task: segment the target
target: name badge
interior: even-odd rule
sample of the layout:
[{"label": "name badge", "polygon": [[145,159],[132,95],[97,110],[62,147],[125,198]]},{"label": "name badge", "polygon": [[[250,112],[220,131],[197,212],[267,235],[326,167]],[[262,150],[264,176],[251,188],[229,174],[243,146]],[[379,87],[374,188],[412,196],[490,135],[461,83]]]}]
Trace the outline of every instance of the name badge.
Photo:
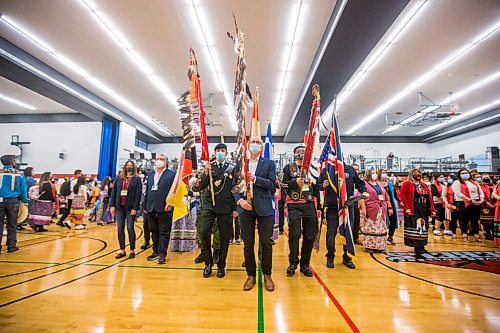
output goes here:
[{"label": "name badge", "polygon": [[309,191],[309,186],[306,184],[305,183],[302,187],[302,191],[304,192]]},{"label": "name badge", "polygon": [[121,194],[122,198],[123,196],[127,196],[127,190],[121,190],[120,196]]},{"label": "name badge", "polygon": [[158,189],[158,185],[153,185],[151,189],[151,191],[157,191]]},{"label": "name badge", "polygon": [[378,199],[381,201],[384,201],[384,196],[382,195],[378,195]]}]

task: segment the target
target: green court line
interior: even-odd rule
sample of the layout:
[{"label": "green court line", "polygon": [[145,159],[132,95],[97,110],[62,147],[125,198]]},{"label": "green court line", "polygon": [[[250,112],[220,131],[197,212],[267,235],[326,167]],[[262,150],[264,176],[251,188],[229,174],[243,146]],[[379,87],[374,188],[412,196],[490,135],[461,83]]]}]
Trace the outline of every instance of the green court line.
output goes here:
[{"label": "green court line", "polygon": [[263,296],[263,291],[262,274],[261,265],[259,262],[258,271],[258,331],[259,333],[263,333],[264,331],[264,317]]}]

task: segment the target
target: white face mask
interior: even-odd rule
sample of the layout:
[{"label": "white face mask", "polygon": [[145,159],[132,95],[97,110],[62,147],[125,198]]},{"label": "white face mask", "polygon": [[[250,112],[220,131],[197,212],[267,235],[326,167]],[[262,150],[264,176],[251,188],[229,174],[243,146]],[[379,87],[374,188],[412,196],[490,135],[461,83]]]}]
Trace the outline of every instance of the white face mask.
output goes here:
[{"label": "white face mask", "polygon": [[251,143],[249,147],[250,152],[254,154],[259,153],[261,150],[261,145],[258,143]]},{"label": "white face mask", "polygon": [[156,168],[160,169],[164,168],[165,164],[166,163],[162,160],[156,160],[155,165]]},{"label": "white face mask", "polygon": [[376,173],[372,173],[371,176],[372,180],[377,180],[378,178],[377,174]]}]

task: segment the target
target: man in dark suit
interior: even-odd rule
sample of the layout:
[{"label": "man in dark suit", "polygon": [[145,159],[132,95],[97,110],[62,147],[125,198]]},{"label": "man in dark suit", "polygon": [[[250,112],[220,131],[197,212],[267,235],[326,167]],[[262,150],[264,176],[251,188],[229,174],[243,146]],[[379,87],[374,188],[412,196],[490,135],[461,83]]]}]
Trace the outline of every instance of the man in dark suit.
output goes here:
[{"label": "man in dark suit", "polygon": [[153,247],[153,253],[146,259],[152,261],[158,259],[158,264],[164,264],[166,261],[166,257],[172,224],[173,212],[172,207],[166,204],[166,199],[175,178],[175,173],[167,168],[167,160],[165,155],[159,154],[156,159],[155,170],[148,175],[147,184],[144,201],[145,205],[144,213],[148,214],[148,218],[149,227],[152,233]]},{"label": "man in dark suit", "polygon": [[[328,168],[324,168],[321,173],[318,182],[321,190],[325,190],[324,205],[326,209],[327,232],[326,236],[327,258],[327,268],[334,268],[335,246],[335,238],[339,227],[338,196],[337,191],[330,185],[338,183],[337,174],[328,175]],[[346,190],[348,198],[354,195],[354,186],[361,193],[365,194],[366,190],[365,183],[359,177],[355,169],[351,166],[344,164],[344,169],[346,184]],[[355,266],[348,254],[346,244],[343,247],[343,259],[342,264],[351,269],[355,269]],[[351,205],[349,208],[349,223],[353,224],[354,220],[354,209]],[[359,203],[362,219],[365,215],[366,209],[365,210],[364,200],[360,200]],[[331,179],[332,184],[329,183]]]},{"label": "man in dark suit", "polygon": [[[194,184],[193,190],[198,192],[203,190],[203,207],[201,225],[201,240],[205,263],[205,268],[203,272],[203,277],[207,278],[211,275],[214,262],[211,250],[211,238],[213,226],[216,218],[219,224],[220,238],[220,252],[217,264],[217,277],[221,278],[225,276],[225,269],[230,237],[232,218],[237,215],[236,206],[231,190],[234,173],[234,166],[226,162],[227,148],[226,144],[220,143],[215,148],[215,153],[216,161],[205,164],[204,173],[198,181]],[[213,189],[215,203],[212,202],[212,195],[211,188]],[[210,180],[209,172],[212,176]]]},{"label": "man in dark suit", "polygon": [[[271,238],[273,233],[274,217],[274,203],[272,199],[272,195],[276,189],[276,167],[273,161],[263,158],[261,154],[263,147],[263,143],[260,137],[253,137],[249,143],[249,148],[252,158],[248,161],[249,171],[246,176],[248,181],[251,182],[251,200],[247,202],[247,197],[245,193],[238,192],[234,194],[240,216],[241,230],[241,235],[244,242],[244,254],[247,274],[248,278],[244,285],[243,289],[247,291],[251,290],[256,282],[256,265],[254,249],[255,237],[255,224],[257,219],[258,225],[259,240],[262,251],[262,268],[264,276],[264,285],[266,290],[270,291],[274,291],[274,283],[271,277],[272,265],[272,251]],[[237,185],[238,179],[234,176],[233,185]],[[242,169],[240,165],[237,169]],[[244,169],[238,172],[244,172]]]}]

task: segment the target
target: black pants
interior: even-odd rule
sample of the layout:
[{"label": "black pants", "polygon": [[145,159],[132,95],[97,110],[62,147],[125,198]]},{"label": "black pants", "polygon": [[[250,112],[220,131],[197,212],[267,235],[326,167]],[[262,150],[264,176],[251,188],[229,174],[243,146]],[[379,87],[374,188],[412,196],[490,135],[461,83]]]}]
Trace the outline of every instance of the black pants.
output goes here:
[{"label": "black pants", "polygon": [[271,275],[272,269],[272,255],[273,249],[270,241],[273,233],[274,216],[258,216],[254,209],[251,211],[245,211],[240,214],[241,232],[242,239],[244,243],[244,255],[246,266],[247,275],[256,277],[256,265],[254,248],[255,242],[255,227],[256,219],[258,222],[259,243],[262,249],[262,270],[265,275]]},{"label": "black pants", "polygon": [[389,237],[393,238],[396,229],[398,225],[397,216],[397,214],[395,210],[393,210],[393,214],[392,215],[388,215],[389,221]]},{"label": "black pants", "polygon": [[202,249],[205,261],[205,265],[213,265],[213,257],[211,249],[211,236],[215,219],[217,219],[219,225],[220,239],[220,252],[218,266],[220,268],[225,268],[231,230],[232,217],[231,214],[216,214],[214,210],[210,209],[204,209],[202,214],[201,227],[201,237]]},{"label": "black pants", "polygon": [[[327,252],[326,257],[333,260],[335,256],[335,239],[339,226],[339,222],[338,209],[330,207],[328,207],[326,213],[327,226],[326,243]],[[349,260],[347,253],[347,249],[345,245],[343,247],[344,254],[343,255],[343,259]]]},{"label": "black pants", "polygon": [[63,212],[59,221],[59,223],[62,223],[70,214],[70,212],[72,204],[73,199],[68,199],[67,205],[66,209]]},{"label": "black pants", "polygon": [[[455,209],[451,211],[451,218],[449,227],[453,234],[454,235],[456,235],[456,230],[459,225],[460,217],[460,215],[458,209]],[[457,202],[455,200],[453,204],[453,205],[457,206]]]},{"label": "black pants", "polygon": [[358,241],[359,237],[360,221],[360,210],[358,204],[355,204],[353,207],[354,211],[353,228],[353,239],[354,241]]},{"label": "black pants", "polygon": [[7,249],[10,250],[15,249],[17,241],[17,224],[19,208],[20,203],[18,199],[3,198],[3,202],[0,202],[0,250],[1,248],[3,233],[3,222],[6,217],[7,220]]},{"label": "black pants", "polygon": [[149,227],[148,218],[148,214],[143,214],[143,220],[144,238],[144,242],[146,243],[150,243],[151,237],[151,232]]},{"label": "black pants", "polygon": [[284,203],[280,203],[282,202],[281,200],[278,207],[279,209],[279,231],[282,232],[283,232],[284,228]]},{"label": "black pants", "polygon": [[479,235],[479,219],[481,206],[479,205],[470,204],[466,207],[464,201],[457,201],[457,208],[459,212],[460,216],[460,228],[463,236],[468,234],[468,230],[469,222],[471,227],[471,231],[473,235]]},{"label": "black pants", "polygon": [[314,243],[318,230],[316,210],[314,202],[309,202],[301,204],[287,204],[287,212],[289,231],[289,264],[299,264],[299,241],[302,233],[303,238],[302,243],[300,265],[305,266],[309,266],[312,251]]},{"label": "black pants", "polygon": [[230,238],[232,240],[236,239],[236,240],[240,239],[241,229],[240,224],[239,217],[233,218],[231,215],[231,220],[232,220],[230,224],[231,229],[231,233]]},{"label": "black pants", "polygon": [[153,244],[153,253],[157,254],[161,257],[166,257],[168,246],[170,240],[170,236],[172,225],[172,219],[173,215],[172,212],[147,212],[148,220],[150,231],[151,229]]}]

